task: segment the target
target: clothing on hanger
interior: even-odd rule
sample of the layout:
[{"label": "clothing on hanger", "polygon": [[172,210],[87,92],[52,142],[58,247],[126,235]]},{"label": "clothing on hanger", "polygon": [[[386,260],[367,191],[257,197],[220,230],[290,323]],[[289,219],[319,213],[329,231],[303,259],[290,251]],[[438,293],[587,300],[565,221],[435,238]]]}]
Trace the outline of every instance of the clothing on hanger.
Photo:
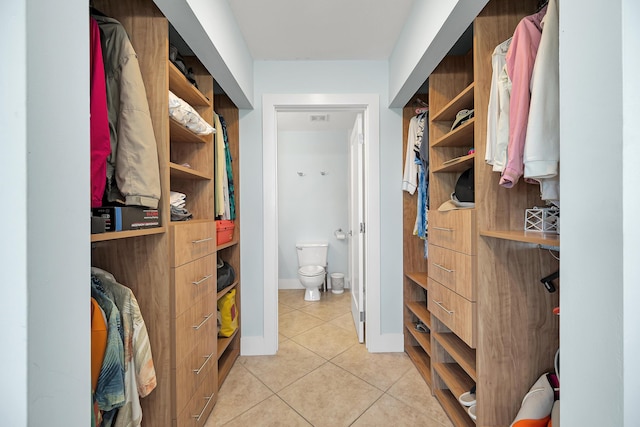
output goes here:
[{"label": "clothing on hanger", "polygon": [[510,99],[508,156],[506,164],[499,183],[502,187],[512,188],[523,174],[523,152],[526,136],[526,132],[529,114],[531,78],[536,57],[542,33],[541,22],[546,13],[546,6],[539,12],[523,18],[517,26],[506,56],[506,62],[507,72],[512,84]]}]

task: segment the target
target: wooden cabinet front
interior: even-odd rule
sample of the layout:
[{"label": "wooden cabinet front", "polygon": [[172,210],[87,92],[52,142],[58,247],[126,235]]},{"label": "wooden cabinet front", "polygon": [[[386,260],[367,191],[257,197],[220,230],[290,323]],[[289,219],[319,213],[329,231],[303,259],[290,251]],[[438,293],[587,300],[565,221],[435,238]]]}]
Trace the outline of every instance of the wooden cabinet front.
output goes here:
[{"label": "wooden cabinet front", "polygon": [[468,345],[473,349],[476,345],[476,303],[467,300],[434,280],[429,279],[428,310],[435,316]]},{"label": "wooden cabinet front", "polygon": [[435,245],[470,255],[476,255],[475,222],[475,210],[471,209],[461,210],[456,210],[441,212],[432,208],[429,212],[429,243]]}]

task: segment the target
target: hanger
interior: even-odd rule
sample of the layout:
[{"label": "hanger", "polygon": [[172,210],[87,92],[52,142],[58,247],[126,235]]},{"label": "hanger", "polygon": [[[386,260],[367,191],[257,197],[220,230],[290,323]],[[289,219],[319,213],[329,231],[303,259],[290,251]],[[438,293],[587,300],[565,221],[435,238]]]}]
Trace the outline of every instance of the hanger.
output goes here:
[{"label": "hanger", "polygon": [[418,105],[420,105],[420,107],[416,108],[415,112],[417,115],[422,114],[429,111],[429,104],[423,101],[419,98],[416,98],[415,102],[414,103]]},{"label": "hanger", "polygon": [[559,278],[559,270],[557,270],[557,271],[547,276],[543,277],[540,281],[545,287],[549,293],[552,293],[556,291],[556,289],[552,282],[554,280]]},{"label": "hanger", "polygon": [[540,12],[546,5],[547,7],[548,1],[549,0],[539,0],[537,8],[535,12],[536,13]]}]

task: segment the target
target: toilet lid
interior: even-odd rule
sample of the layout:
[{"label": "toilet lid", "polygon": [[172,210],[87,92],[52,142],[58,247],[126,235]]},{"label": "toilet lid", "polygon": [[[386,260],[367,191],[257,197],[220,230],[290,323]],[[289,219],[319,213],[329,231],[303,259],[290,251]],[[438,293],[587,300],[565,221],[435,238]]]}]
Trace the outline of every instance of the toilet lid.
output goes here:
[{"label": "toilet lid", "polygon": [[299,274],[303,276],[316,276],[320,274],[324,273],[324,268],[321,266],[317,266],[314,265],[310,266],[305,266],[301,267],[298,271]]}]

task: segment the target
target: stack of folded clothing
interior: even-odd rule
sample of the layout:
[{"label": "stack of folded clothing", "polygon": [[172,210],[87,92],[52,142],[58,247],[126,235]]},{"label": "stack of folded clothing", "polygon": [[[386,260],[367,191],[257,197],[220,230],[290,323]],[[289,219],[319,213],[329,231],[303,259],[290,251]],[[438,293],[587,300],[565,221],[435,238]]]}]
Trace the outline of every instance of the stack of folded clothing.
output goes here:
[{"label": "stack of folded clothing", "polygon": [[186,194],[174,191],[170,191],[171,220],[172,221],[185,221],[191,219],[193,215],[185,208],[186,202]]},{"label": "stack of folded clothing", "polygon": [[214,132],[214,128],[203,119],[193,107],[170,91],[169,92],[169,113],[170,117],[177,121],[193,132],[199,135],[208,135]]}]

